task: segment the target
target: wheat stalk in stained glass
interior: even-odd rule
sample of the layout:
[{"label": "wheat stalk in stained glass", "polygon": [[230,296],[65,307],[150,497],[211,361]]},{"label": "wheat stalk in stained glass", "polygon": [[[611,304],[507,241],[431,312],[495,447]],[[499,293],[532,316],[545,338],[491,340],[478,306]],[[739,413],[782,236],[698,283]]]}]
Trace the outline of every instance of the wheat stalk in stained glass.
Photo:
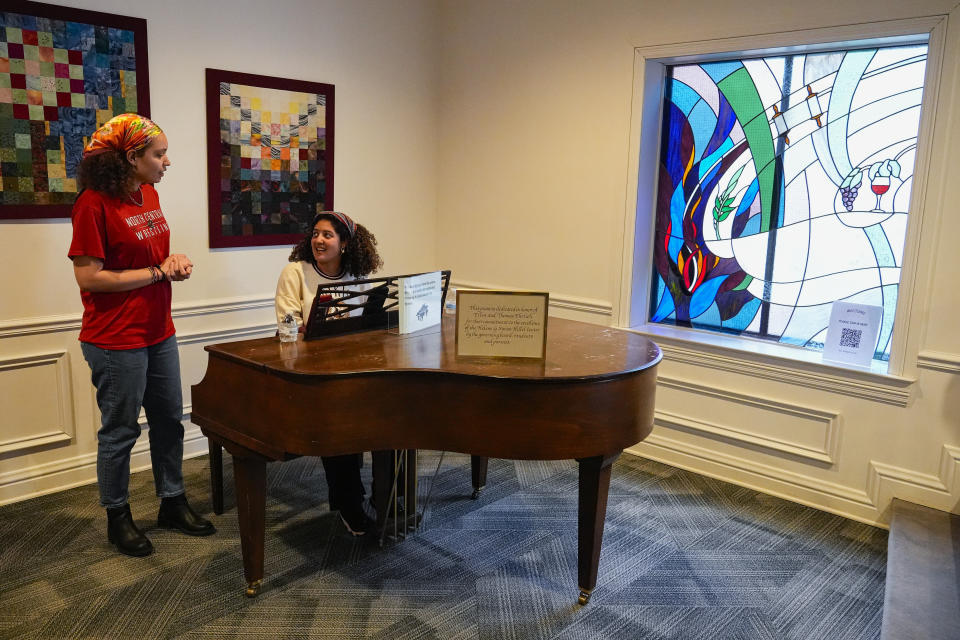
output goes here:
[{"label": "wheat stalk in stained glass", "polygon": [[888,360],[912,185],[927,51],[926,44],[673,65],[667,68],[655,227],[650,321],[768,339],[817,349],[822,348],[832,302],[845,300],[883,307],[883,322],[874,357]]}]

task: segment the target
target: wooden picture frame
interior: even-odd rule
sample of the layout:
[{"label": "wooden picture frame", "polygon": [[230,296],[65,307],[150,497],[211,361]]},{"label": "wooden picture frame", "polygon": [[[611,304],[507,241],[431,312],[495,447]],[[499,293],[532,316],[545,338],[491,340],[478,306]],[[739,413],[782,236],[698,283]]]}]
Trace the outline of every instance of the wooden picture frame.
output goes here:
[{"label": "wooden picture frame", "polygon": [[303,238],[317,211],[333,210],[334,178],[334,85],[243,73],[207,68],[206,75],[209,240],[211,248],[250,246],[293,245]]},{"label": "wooden picture frame", "polygon": [[0,72],[10,80],[0,84],[0,220],[58,218],[69,218],[79,189],[76,172],[85,146],[94,130],[114,116],[132,111],[150,117],[146,19],[68,8],[25,0],[0,0],[0,66]]},{"label": "wooden picture frame", "polygon": [[549,297],[548,292],[491,290],[472,290],[458,289],[456,304],[457,311],[455,344],[457,357],[471,356],[476,357],[545,359]]}]

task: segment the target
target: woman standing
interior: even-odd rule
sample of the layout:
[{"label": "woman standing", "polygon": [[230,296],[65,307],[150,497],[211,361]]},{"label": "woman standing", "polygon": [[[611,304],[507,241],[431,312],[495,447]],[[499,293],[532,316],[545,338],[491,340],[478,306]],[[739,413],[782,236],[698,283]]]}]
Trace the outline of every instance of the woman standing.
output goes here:
[{"label": "woman standing", "polygon": [[[318,285],[352,281],[366,277],[382,266],[382,261],[376,250],[376,238],[364,226],[357,224],[347,215],[339,212],[322,212],[315,215],[310,230],[304,239],[294,247],[278,281],[275,302],[275,309],[278,322],[282,322],[286,315],[292,315],[302,327],[312,306]],[[363,509],[364,489],[360,474],[360,458],[357,453],[337,456],[323,456],[322,460],[328,485],[330,509],[339,511],[342,520],[349,533],[356,536],[363,535],[370,528],[370,521]]]},{"label": "woman standing", "polygon": [[170,232],[153,185],[160,181],[169,164],[167,137],[154,122],[136,114],[123,114],[108,121],[93,134],[78,169],[80,192],[72,212],[73,237],[69,252],[84,309],[80,334],[81,349],[91,369],[101,418],[98,440],[97,471],[101,505],[108,511],[108,540],[126,555],[145,556],[154,551],[151,543],[133,521],[128,503],[130,453],[141,432],[137,419],[142,406],[147,416],[152,467],[157,495],[161,500],[157,526],[177,529],[190,535],[203,536],[216,532],[214,526],[191,509],[185,498],[182,471],[183,446],[182,403],[178,349],[171,314],[171,282],[189,279],[194,265],[184,254],[169,254]]}]

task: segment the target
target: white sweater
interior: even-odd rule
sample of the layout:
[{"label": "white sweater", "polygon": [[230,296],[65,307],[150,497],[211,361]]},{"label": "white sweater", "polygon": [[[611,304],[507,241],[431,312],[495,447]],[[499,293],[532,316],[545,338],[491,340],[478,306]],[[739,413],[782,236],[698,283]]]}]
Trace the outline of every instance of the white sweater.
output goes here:
[{"label": "white sweater", "polygon": [[[289,312],[297,321],[299,326],[303,326],[305,319],[309,313],[315,297],[318,285],[353,281],[357,278],[345,272],[339,277],[331,278],[319,272],[310,261],[289,262],[281,272],[277,285],[275,300],[275,309],[278,323],[282,321],[285,315]],[[351,315],[359,314],[361,310],[357,309]],[[357,302],[362,302],[362,298],[358,298]]]}]

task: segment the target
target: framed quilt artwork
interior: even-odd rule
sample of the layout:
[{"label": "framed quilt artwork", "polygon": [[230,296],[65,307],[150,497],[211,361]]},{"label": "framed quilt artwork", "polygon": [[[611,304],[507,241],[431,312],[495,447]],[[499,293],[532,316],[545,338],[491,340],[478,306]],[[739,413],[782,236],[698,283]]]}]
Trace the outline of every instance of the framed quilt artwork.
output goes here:
[{"label": "framed quilt artwork", "polygon": [[78,191],[76,170],[89,137],[102,123],[119,114],[133,111],[149,117],[149,104],[146,21],[142,19],[61,7],[37,2],[0,0],[0,219],[68,218]]},{"label": "framed quilt artwork", "polygon": [[209,221],[210,248],[296,244],[303,237],[315,212],[333,209],[334,89],[333,85],[211,69],[206,69],[206,82]]}]

